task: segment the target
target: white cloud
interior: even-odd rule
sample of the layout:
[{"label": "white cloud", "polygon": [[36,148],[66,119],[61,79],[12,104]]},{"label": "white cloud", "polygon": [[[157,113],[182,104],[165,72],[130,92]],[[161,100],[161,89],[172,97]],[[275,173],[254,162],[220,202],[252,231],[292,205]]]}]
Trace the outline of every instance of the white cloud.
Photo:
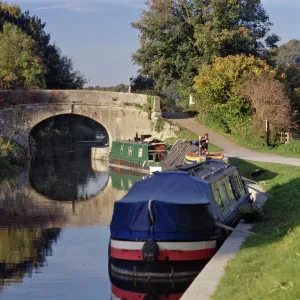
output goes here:
[{"label": "white cloud", "polygon": [[[101,4],[106,4],[119,6],[128,7],[135,9],[137,8],[140,9],[144,6],[145,0],[18,0],[18,4],[23,6],[28,5],[31,11],[48,10],[62,9],[75,11],[86,12],[94,12],[101,11]],[[11,4],[16,4],[16,0],[5,0]]]}]

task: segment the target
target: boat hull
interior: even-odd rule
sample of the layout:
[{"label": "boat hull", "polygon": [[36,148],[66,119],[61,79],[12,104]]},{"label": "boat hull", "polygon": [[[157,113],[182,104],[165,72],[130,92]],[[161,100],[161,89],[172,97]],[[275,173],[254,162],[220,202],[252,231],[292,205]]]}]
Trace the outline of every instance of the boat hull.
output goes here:
[{"label": "boat hull", "polygon": [[126,160],[110,158],[109,163],[110,167],[133,171],[138,173],[149,174],[162,171],[162,164],[160,163],[153,163],[153,165],[150,164],[152,163],[142,161],[139,163],[134,162]]},{"label": "boat hull", "polygon": [[218,243],[217,240],[180,242],[156,242],[158,251],[154,260],[147,260],[147,251],[145,246],[147,242],[135,241],[124,241],[111,239],[109,248],[110,266],[111,270],[117,274],[133,277],[158,278],[182,278],[192,276],[196,276],[213,256],[216,252]]},{"label": "boat hull", "polygon": [[135,278],[119,275],[113,272],[110,272],[111,290],[111,299],[129,299],[133,300],[148,299],[158,299],[179,300],[190,285],[192,283],[196,276],[189,277],[177,279],[168,278],[164,279],[154,280]]}]

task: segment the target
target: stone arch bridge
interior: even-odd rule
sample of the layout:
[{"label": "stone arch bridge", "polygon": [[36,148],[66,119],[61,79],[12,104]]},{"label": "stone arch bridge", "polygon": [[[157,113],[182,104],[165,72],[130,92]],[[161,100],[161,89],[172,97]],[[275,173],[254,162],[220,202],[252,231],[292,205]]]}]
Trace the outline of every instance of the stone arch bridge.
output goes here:
[{"label": "stone arch bridge", "polygon": [[140,134],[150,134],[154,135],[158,138],[163,138],[164,130],[159,133],[155,133],[155,120],[161,116],[160,102],[160,98],[131,93],[120,93],[99,91],[77,90],[67,90],[63,91],[55,90],[43,90],[17,91],[8,90],[4,91],[0,91],[0,135],[9,137],[16,142],[25,147],[28,147],[28,138],[33,127],[44,120],[57,115],[66,114],[75,114],[91,118],[105,127],[108,133],[110,141],[117,139],[125,139],[134,138],[136,131]]}]

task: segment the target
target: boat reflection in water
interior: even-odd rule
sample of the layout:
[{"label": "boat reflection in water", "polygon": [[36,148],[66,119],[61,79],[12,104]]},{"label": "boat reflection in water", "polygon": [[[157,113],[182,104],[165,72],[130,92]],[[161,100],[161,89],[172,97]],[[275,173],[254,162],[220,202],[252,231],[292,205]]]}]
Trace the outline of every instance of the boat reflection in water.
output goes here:
[{"label": "boat reflection in water", "polygon": [[143,179],[148,177],[150,175],[143,174],[143,173],[130,170],[126,170],[119,168],[109,166],[109,171],[112,183],[113,188],[114,188],[118,189],[116,190],[129,191],[133,184]]},{"label": "boat reflection in water", "polygon": [[124,299],[129,300],[142,300],[140,299],[148,300],[153,299],[162,300],[166,299],[171,300],[179,300],[195,278],[195,276],[185,277],[183,279],[179,278],[171,279],[159,279],[157,278],[150,281],[148,278],[135,278],[128,276],[124,276],[110,271],[111,291],[111,299],[114,300]]}]

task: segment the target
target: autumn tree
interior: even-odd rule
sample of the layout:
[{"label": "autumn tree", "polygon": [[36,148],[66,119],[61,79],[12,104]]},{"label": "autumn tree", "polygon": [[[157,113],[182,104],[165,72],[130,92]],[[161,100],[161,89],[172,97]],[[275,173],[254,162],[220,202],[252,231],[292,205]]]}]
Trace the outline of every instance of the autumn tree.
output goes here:
[{"label": "autumn tree", "polygon": [[131,25],[140,31],[140,47],[132,57],[134,62],[141,66],[140,72],[156,80],[158,87],[166,86],[175,80],[179,80],[186,87],[190,87],[201,63],[210,63],[214,56],[226,57],[225,56],[245,53],[259,56],[263,54],[266,47],[274,47],[279,38],[275,35],[269,35],[271,24],[260,0],[250,0],[244,1],[232,0],[150,0],[147,3],[147,9],[143,11],[140,20]]},{"label": "autumn tree", "polygon": [[293,109],[290,92],[287,88],[287,85],[277,80],[270,74],[266,74],[258,77],[254,76],[244,84],[240,92],[243,97],[249,102],[252,112],[252,121],[255,131],[264,134],[265,132],[265,121],[269,119],[271,126],[271,131],[275,134],[279,131],[286,129],[286,130],[290,129],[293,124]]},{"label": "autumn tree", "polygon": [[13,24],[5,23],[3,26],[2,32],[0,32],[0,89],[30,89],[43,88],[45,87],[44,74],[44,68],[42,58],[41,59],[42,54],[40,53],[35,41],[28,36],[23,31]]},{"label": "autumn tree", "polygon": [[[195,91],[195,107],[200,113],[205,123],[222,131],[228,133],[235,133],[242,134],[246,127],[251,129],[251,125],[255,125],[255,128],[259,128],[258,122],[260,126],[264,118],[269,118],[271,122],[274,121],[279,127],[284,126],[288,127],[292,116],[291,109],[292,105],[285,80],[285,75],[279,73],[271,67],[263,60],[253,56],[239,55],[222,58],[214,58],[211,65],[201,65],[199,69],[199,74],[195,79],[194,89]],[[281,111],[279,104],[281,100],[285,111]],[[285,120],[281,122],[274,120],[279,120],[283,115]],[[270,84],[269,88],[266,87]]]}]

